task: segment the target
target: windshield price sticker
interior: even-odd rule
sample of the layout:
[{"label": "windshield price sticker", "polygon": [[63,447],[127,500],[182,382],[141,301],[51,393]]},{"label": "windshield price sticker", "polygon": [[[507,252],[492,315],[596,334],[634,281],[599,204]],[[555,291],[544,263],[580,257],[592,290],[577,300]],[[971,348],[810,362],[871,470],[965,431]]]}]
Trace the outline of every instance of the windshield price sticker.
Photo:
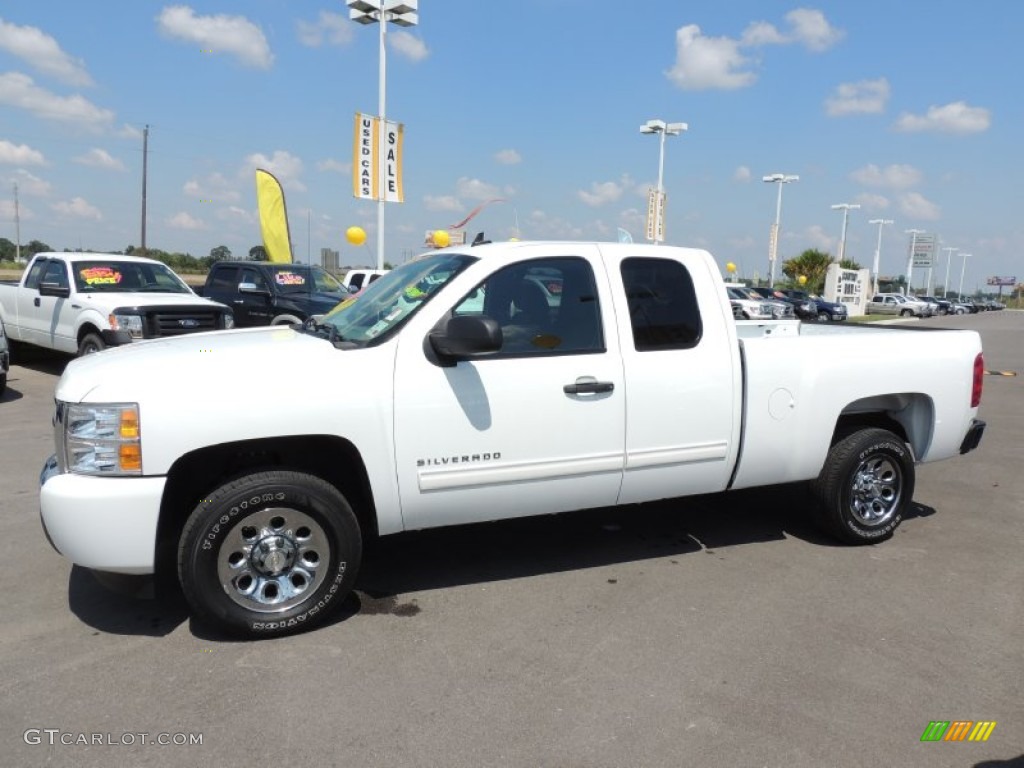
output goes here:
[{"label": "windshield price sticker", "polygon": [[80,270],[80,276],[87,285],[112,284],[119,284],[122,279],[122,274],[111,267],[92,267],[86,269]]},{"label": "windshield price sticker", "polygon": [[304,285],[306,281],[302,275],[291,272],[279,272],[275,274],[275,281],[280,285]]}]

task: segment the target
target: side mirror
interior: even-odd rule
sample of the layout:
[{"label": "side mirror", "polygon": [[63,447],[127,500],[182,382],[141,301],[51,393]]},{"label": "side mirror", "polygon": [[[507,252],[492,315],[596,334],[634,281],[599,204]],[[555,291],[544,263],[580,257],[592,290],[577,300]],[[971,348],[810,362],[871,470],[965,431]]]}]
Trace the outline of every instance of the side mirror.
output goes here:
[{"label": "side mirror", "polygon": [[258,295],[269,295],[269,291],[258,287],[255,283],[249,282],[243,282],[239,284],[238,289],[240,293],[244,293]]},{"label": "side mirror", "polygon": [[70,294],[70,287],[65,285],[63,286],[54,282],[41,282],[38,289],[41,296],[47,296],[61,298],[69,298]]},{"label": "side mirror", "polygon": [[432,332],[428,337],[432,349],[443,360],[454,361],[484,356],[499,351],[503,343],[503,335],[500,325],[491,317],[484,315],[465,315],[450,318],[445,325],[443,330]]}]

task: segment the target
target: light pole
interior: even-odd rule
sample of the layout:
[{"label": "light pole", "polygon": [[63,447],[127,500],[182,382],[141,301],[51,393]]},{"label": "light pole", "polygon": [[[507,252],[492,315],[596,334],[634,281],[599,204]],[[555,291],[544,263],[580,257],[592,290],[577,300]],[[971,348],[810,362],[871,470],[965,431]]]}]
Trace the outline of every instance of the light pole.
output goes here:
[{"label": "light pole", "polygon": [[963,285],[966,263],[967,258],[971,257],[973,254],[966,253],[962,253],[963,260],[962,265],[962,269],[959,287],[958,295],[958,299],[962,299],[962,293]]},{"label": "light pole", "polygon": [[769,288],[774,287],[774,275],[777,258],[777,249],[781,215],[782,194],[783,184],[799,181],[799,175],[788,175],[780,173],[775,173],[763,176],[762,181],[768,183],[777,183],[778,187],[777,195],[776,216],[770,236],[769,261]]},{"label": "light pole", "polygon": [[[346,0],[350,19],[364,25],[379,23],[379,104],[378,115],[381,125],[376,151],[381,175],[385,173],[387,165],[383,160],[385,153],[383,125],[385,121],[386,109],[386,64],[385,39],[386,21],[405,27],[413,26],[418,23],[417,0],[375,0],[371,2],[364,0]],[[380,178],[377,223],[377,269],[383,269],[384,261],[384,241],[385,179]]]},{"label": "light pole", "polygon": [[959,251],[959,248],[951,247],[947,247],[942,250],[947,251],[947,267],[944,285],[944,298],[948,298],[949,288],[949,279],[950,265],[953,251]]},{"label": "light pole", "polygon": [[907,229],[904,233],[912,235],[912,238],[906,274],[906,282],[904,291],[904,295],[909,295],[911,292],[911,279],[916,247],[916,238],[917,234],[922,234],[926,231],[919,229]]},{"label": "light pole", "polygon": [[871,219],[868,224],[878,224],[878,236],[876,248],[874,256],[873,269],[872,277],[873,293],[877,294],[879,290],[878,278],[880,267],[880,257],[882,238],[882,230],[884,225],[890,225],[894,223],[894,220],[878,219]]},{"label": "light pole", "polygon": [[834,210],[843,210],[843,222],[839,247],[839,255],[837,261],[841,263],[845,258],[845,251],[847,230],[848,216],[849,210],[854,209],[858,209],[862,206],[858,204],[841,203],[843,204],[835,204],[830,207]]},{"label": "light pole", "polygon": [[648,216],[654,218],[648,222],[648,240],[653,240],[656,245],[664,240],[664,218],[665,196],[663,186],[664,149],[666,136],[673,136],[678,135],[688,130],[688,124],[680,122],[676,123],[667,123],[661,119],[648,120],[639,130],[643,134],[659,134],[660,142],[657,189],[653,209],[649,206]]}]

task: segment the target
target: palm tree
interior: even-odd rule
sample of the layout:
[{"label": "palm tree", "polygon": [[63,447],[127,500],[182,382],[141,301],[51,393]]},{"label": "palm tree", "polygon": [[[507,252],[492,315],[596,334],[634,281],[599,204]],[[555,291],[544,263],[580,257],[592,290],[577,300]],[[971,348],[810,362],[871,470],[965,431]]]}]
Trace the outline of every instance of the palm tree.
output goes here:
[{"label": "palm tree", "polygon": [[784,261],[782,265],[782,273],[795,283],[800,275],[806,276],[806,290],[811,293],[820,294],[823,290],[828,267],[833,261],[831,254],[815,249],[808,249],[795,258]]}]

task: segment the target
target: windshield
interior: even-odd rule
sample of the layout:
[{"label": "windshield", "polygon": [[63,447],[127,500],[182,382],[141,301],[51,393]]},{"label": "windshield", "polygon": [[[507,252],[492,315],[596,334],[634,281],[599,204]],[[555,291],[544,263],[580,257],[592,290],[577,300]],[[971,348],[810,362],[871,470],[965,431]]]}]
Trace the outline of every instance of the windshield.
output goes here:
[{"label": "windshield", "polygon": [[342,302],[323,318],[323,324],[334,330],[341,340],[359,343],[369,343],[392,332],[430,300],[433,295],[476,259],[464,254],[444,253],[409,262],[374,281],[355,298]]},{"label": "windshield", "polygon": [[191,293],[191,289],[167,266],[159,263],[139,262],[111,260],[91,260],[87,261],[74,261],[72,267],[76,288],[79,293],[114,293],[137,292],[172,293]]},{"label": "windshield", "polygon": [[271,268],[271,277],[279,293],[288,294],[308,293],[313,292],[321,293],[346,294],[347,290],[340,282],[324,269],[318,266],[307,266],[288,264]]}]

